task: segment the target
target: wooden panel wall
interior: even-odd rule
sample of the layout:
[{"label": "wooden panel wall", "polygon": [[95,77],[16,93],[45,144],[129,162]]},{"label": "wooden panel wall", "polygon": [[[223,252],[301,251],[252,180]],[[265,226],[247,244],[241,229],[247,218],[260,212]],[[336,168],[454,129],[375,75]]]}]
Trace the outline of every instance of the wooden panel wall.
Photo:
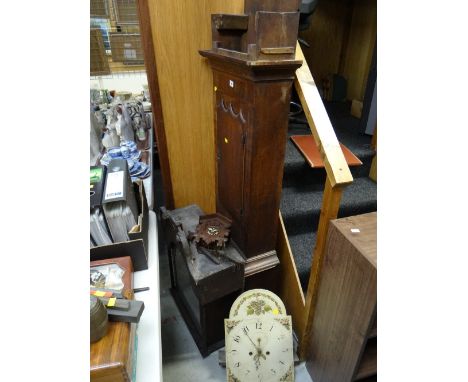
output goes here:
[{"label": "wooden panel wall", "polygon": [[174,209],[174,204],[167,148],[167,142],[165,133],[163,113],[159,90],[159,83],[157,75],[157,69],[155,54],[148,3],[150,0],[138,0],[137,2],[142,44],[144,53],[146,70],[152,106],[153,126],[157,144],[162,179],[164,192],[164,203],[167,209]]},{"label": "wooden panel wall", "polygon": [[175,208],[196,202],[206,213],[215,212],[215,173],[214,128],[212,75],[209,63],[199,55],[198,50],[211,48],[211,13],[243,13],[243,0],[196,0],[184,1],[162,0],[148,0],[148,5],[157,66],[157,70],[171,176]]},{"label": "wooden panel wall", "polygon": [[337,73],[343,75],[348,81],[347,99],[351,100],[356,99],[362,102],[372,58],[373,49],[376,41],[377,23],[377,0],[325,0],[319,2],[315,11],[310,20],[310,28],[306,31],[300,32],[300,36],[310,44],[309,48],[302,46],[303,51],[312,74],[317,84],[321,85],[322,81],[328,74]]},{"label": "wooden panel wall", "polygon": [[345,37],[350,19],[350,1],[346,0],[326,0],[319,1],[316,9],[310,19],[310,28],[306,31],[301,31],[298,35],[310,44],[309,48],[303,45],[301,46],[305,57],[317,84],[321,85],[322,81],[328,74],[339,72],[342,48],[346,41]]},{"label": "wooden panel wall", "polygon": [[346,51],[344,57],[341,74],[348,80],[347,97],[350,100],[356,99],[362,101],[364,97],[373,52],[376,41],[377,25],[377,4],[376,0],[354,0],[353,10]]}]

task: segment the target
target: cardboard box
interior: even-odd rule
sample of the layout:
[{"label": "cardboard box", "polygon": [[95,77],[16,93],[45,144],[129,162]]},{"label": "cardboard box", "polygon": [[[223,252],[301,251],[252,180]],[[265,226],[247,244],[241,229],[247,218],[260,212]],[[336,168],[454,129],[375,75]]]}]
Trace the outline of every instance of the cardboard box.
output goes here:
[{"label": "cardboard box", "polygon": [[143,50],[142,48],[141,37],[139,33],[132,33],[110,32],[109,35],[113,62],[122,62],[125,64],[143,64],[144,62]]},{"label": "cardboard box", "polygon": [[91,28],[90,31],[90,75],[106,75],[111,73],[107,57],[105,51],[103,39],[101,30],[98,28]]},{"label": "cardboard box", "polygon": [[127,256],[131,256],[134,271],[138,271],[148,269],[148,235],[149,215],[145,191],[144,190],[143,182],[133,183],[135,190],[138,207],[138,211],[139,215],[138,220],[138,229],[133,232],[129,232],[130,241],[129,241],[94,247],[90,249],[90,260],[93,261]]}]

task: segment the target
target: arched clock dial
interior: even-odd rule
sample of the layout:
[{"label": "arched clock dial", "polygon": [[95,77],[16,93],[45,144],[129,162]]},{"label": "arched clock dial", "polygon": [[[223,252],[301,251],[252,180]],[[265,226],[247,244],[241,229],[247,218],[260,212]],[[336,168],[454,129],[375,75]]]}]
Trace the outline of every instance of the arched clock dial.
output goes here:
[{"label": "arched clock dial", "polygon": [[228,382],[257,382],[294,381],[293,343],[291,317],[287,316],[278,317],[270,316],[262,316],[258,318],[230,319],[225,320],[226,348],[226,365]]},{"label": "arched clock dial", "polygon": [[264,315],[286,315],[286,310],[284,304],[278,296],[272,292],[264,289],[252,289],[241,294],[234,302],[231,308],[229,318],[254,317]]}]

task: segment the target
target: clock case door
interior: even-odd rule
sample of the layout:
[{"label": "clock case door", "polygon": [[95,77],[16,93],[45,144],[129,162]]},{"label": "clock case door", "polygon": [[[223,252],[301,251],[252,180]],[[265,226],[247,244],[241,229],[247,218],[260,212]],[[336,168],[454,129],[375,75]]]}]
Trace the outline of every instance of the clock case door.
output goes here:
[{"label": "clock case door", "polygon": [[243,243],[245,240],[245,233],[243,229],[244,206],[245,164],[245,147],[248,119],[250,114],[246,104],[231,96],[222,92],[216,92],[216,109],[215,114],[217,130],[216,131],[216,148],[217,200],[217,211],[230,218],[236,223],[232,225],[231,232],[231,236],[236,243]]},{"label": "clock case door", "polygon": [[257,73],[248,68],[230,64],[222,57],[210,55],[213,74],[215,97],[216,165],[216,207],[218,212],[232,219],[231,238],[247,260],[268,253],[275,253],[279,209],[288,121],[289,103],[294,72],[291,68],[263,68],[261,73]]}]

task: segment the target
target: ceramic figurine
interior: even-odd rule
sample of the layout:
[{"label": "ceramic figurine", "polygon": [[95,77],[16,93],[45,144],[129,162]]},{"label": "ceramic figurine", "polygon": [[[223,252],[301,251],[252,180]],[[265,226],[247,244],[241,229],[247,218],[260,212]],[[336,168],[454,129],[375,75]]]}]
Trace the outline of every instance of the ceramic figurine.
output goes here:
[{"label": "ceramic figurine", "polygon": [[139,113],[134,116],[133,121],[133,127],[137,136],[138,140],[143,141],[146,139],[146,127],[143,120],[142,116]]},{"label": "ceramic figurine", "polygon": [[120,138],[117,133],[116,128],[117,116],[114,108],[110,108],[106,114],[107,123],[106,128],[102,142],[105,148],[108,149],[112,147],[119,146],[120,144]]},{"label": "ceramic figurine", "polygon": [[99,156],[102,149],[102,142],[100,138],[102,134],[102,132],[96,117],[93,112],[91,112],[90,131],[90,164],[95,165],[96,161]]},{"label": "ceramic figurine", "polygon": [[116,125],[117,133],[121,138],[122,140],[129,141],[134,141],[134,135],[132,127],[132,122],[125,104],[120,105],[116,106],[117,116],[117,120]]}]

